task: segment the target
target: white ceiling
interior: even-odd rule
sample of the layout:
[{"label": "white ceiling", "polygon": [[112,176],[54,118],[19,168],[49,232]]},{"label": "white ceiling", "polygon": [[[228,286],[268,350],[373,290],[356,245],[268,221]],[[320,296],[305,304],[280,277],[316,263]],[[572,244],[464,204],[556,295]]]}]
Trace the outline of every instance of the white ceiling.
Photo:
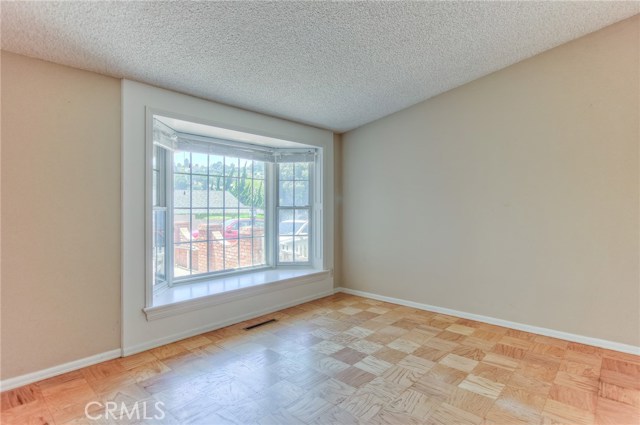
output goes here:
[{"label": "white ceiling", "polygon": [[228,104],[342,132],[384,116],[640,12],[640,2],[557,2],[551,1],[475,2],[178,2],[1,2],[2,49],[96,72],[140,81]]}]

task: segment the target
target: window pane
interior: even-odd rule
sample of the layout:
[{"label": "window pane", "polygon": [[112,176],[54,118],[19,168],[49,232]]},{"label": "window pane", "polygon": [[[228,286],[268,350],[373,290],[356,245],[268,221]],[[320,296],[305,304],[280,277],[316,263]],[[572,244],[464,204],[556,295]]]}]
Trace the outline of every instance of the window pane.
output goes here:
[{"label": "window pane", "polygon": [[279,211],[279,239],[278,258],[280,262],[308,262],[308,248],[309,244],[308,240],[309,232],[309,211],[306,209],[300,209],[292,210],[288,209]]},{"label": "window pane", "polygon": [[250,238],[242,238],[238,240],[239,267],[243,268],[248,267],[252,267],[253,263],[253,239],[249,237]]},{"label": "window pane", "polygon": [[235,196],[238,200],[240,208],[250,208],[252,204],[252,180],[249,178],[245,178],[241,177],[235,181],[235,186],[230,187],[230,193]]},{"label": "window pane", "polygon": [[165,282],[166,280],[165,246],[160,247],[155,247],[152,254],[153,255],[154,273],[154,278],[153,285],[156,285]]},{"label": "window pane", "polygon": [[191,177],[192,184],[192,188],[191,195],[192,208],[206,208],[207,204],[208,190],[207,191],[208,183],[208,176],[201,176],[195,175]]},{"label": "window pane", "polygon": [[309,214],[308,210],[304,210],[296,209],[295,212],[294,223],[295,221],[295,236],[305,235],[309,234],[308,233],[308,228]]},{"label": "window pane", "polygon": [[238,211],[240,215],[240,217],[243,217],[248,219],[251,218],[251,208],[240,208]]},{"label": "window pane", "polygon": [[165,182],[166,170],[166,150],[155,145],[153,148],[153,158],[152,181],[152,202],[153,206],[166,206]]},{"label": "window pane", "polygon": [[239,158],[225,157],[225,167],[224,172],[225,176],[233,177],[237,177],[238,175],[238,170]]},{"label": "window pane", "polygon": [[[209,200],[209,208],[223,208],[224,206],[224,191],[222,190],[210,190],[208,194]],[[211,180],[217,179],[219,177],[212,177]]]},{"label": "window pane", "polygon": [[239,176],[240,178],[251,179],[253,175],[253,161],[251,160],[244,159],[240,159],[240,169]]},{"label": "window pane", "polygon": [[191,250],[192,261],[191,274],[193,275],[207,273],[208,271],[208,242],[197,242],[192,244],[192,252]]},{"label": "window pane", "polygon": [[294,196],[293,190],[294,182],[290,181],[279,181],[279,206],[293,206]]},{"label": "window pane", "polygon": [[260,214],[264,215],[265,203],[265,185],[264,180],[253,180],[253,192],[252,205],[256,211],[256,214]]},{"label": "window pane", "polygon": [[207,174],[208,166],[208,155],[200,153],[192,153],[191,155],[192,173],[197,174]]},{"label": "window pane", "polygon": [[191,247],[190,243],[184,243],[180,244],[174,244],[174,277],[183,277],[191,275]]},{"label": "window pane", "polygon": [[309,245],[308,236],[294,236],[294,252],[293,256],[294,258],[294,262],[308,262],[308,247]]},{"label": "window pane", "polygon": [[174,174],[174,192],[173,201],[174,207],[181,208],[187,208],[191,206],[190,192],[191,180],[191,176],[183,174]]},{"label": "window pane", "polygon": [[225,239],[237,239],[239,235],[239,226],[238,213],[235,209],[233,210],[225,210],[224,212],[223,235]]},{"label": "window pane", "polygon": [[158,176],[159,172],[157,170],[153,170],[152,175],[152,204],[153,206],[157,206],[159,205],[158,200]]},{"label": "window pane", "polygon": [[216,272],[224,270],[224,242],[220,240],[209,242],[209,272]]},{"label": "window pane", "polygon": [[209,155],[209,174],[213,175],[220,176],[224,175],[224,157],[217,155]]},{"label": "window pane", "polygon": [[265,223],[264,216],[260,217],[261,216],[256,216],[253,220],[253,237],[261,237],[265,236]]},{"label": "window pane", "polygon": [[210,188],[211,190],[220,191],[220,192],[224,191],[225,180],[224,177],[220,176],[211,176],[209,182]]},{"label": "window pane", "polygon": [[152,168],[153,170],[157,170],[158,168],[158,151],[159,147],[154,144],[153,147],[152,152],[153,150],[152,157]]},{"label": "window pane", "polygon": [[309,180],[309,167],[310,163],[304,163],[300,162],[302,163],[295,163],[294,166],[294,170],[295,180]]},{"label": "window pane", "polygon": [[279,179],[282,180],[293,180],[294,176],[294,165],[291,163],[280,163],[278,169],[279,167]]},{"label": "window pane", "polygon": [[293,260],[294,241],[293,237],[294,231],[294,214],[293,210],[280,210],[278,220],[279,218],[278,233],[279,231],[278,252],[278,260],[281,262],[292,262]]},{"label": "window pane", "polygon": [[239,225],[240,237],[251,237],[252,233],[253,223],[253,219],[241,210],[240,215]]},{"label": "window pane", "polygon": [[153,222],[154,233],[153,236],[153,243],[154,247],[163,246],[165,245],[165,222],[166,212],[161,210],[162,211],[154,211]]},{"label": "window pane", "polygon": [[224,207],[227,208],[236,208],[236,209],[240,206],[239,201],[236,195],[238,194],[237,187],[238,189],[238,179],[234,178],[227,177],[225,180],[225,187],[226,189],[224,193]]},{"label": "window pane", "polygon": [[174,172],[181,173],[191,173],[190,164],[190,152],[175,151],[174,154]]},{"label": "window pane", "polygon": [[309,206],[309,183],[306,181],[295,181],[295,206]]},{"label": "window pane", "polygon": [[263,162],[258,161],[254,161],[254,167],[253,174],[254,178],[258,178],[263,179],[265,178],[265,163]]},{"label": "window pane", "polygon": [[206,240],[207,236],[207,223],[208,213],[206,209],[193,209],[191,216],[191,232],[192,240]]},{"label": "window pane", "polygon": [[189,242],[191,239],[190,216],[191,210],[187,209],[174,209],[174,243],[178,243]]},{"label": "window pane", "polygon": [[210,240],[223,240],[223,232],[224,210],[222,209],[209,209],[209,225],[210,227],[208,236]]},{"label": "window pane", "polygon": [[[194,174],[191,178],[192,189],[194,190],[203,191],[207,192],[206,191],[208,187],[208,177],[205,175],[196,175]],[[204,204],[206,205],[206,201]]]},{"label": "window pane", "polygon": [[292,237],[285,237],[287,238],[280,237],[279,246],[278,261],[282,263],[293,262],[293,251],[294,247],[293,244],[294,242]]},{"label": "window pane", "polygon": [[258,266],[266,264],[265,247],[265,237],[257,237],[253,239],[253,265]]},{"label": "window pane", "polygon": [[166,280],[166,266],[165,262],[166,254],[165,256],[166,239],[165,235],[166,223],[166,211],[154,211],[153,218],[153,252],[154,278],[153,285],[157,284]]},{"label": "window pane", "polygon": [[293,210],[279,210],[279,224],[278,228],[280,236],[286,236],[293,235],[293,231],[294,221]]},{"label": "window pane", "polygon": [[224,257],[225,270],[235,269],[239,268],[239,250],[238,248],[239,246],[237,238],[236,240],[229,240],[224,243],[224,253],[225,259]]}]

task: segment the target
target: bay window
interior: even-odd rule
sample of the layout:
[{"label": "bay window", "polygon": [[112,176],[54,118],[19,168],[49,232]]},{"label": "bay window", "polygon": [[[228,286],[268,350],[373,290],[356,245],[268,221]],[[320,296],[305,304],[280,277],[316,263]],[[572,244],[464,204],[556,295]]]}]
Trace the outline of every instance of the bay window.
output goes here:
[{"label": "bay window", "polygon": [[150,287],[157,291],[179,285],[271,269],[314,268],[314,240],[319,237],[319,214],[314,213],[314,183],[319,172],[319,152],[315,147],[260,137],[221,137],[217,128],[152,113],[150,127],[151,140],[149,144],[150,186],[147,190],[151,200],[150,266]]}]

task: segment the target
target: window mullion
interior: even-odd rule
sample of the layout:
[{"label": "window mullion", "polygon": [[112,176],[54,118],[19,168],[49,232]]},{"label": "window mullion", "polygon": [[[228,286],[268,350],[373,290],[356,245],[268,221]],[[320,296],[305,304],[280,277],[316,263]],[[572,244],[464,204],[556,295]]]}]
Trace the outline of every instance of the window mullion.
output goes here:
[{"label": "window mullion", "polygon": [[226,228],[226,199],[227,173],[226,166],[227,168],[227,161],[226,157],[223,157],[222,183],[222,233],[223,237],[222,252],[222,270],[226,270],[226,253],[227,247],[225,234]]},{"label": "window mullion", "polygon": [[206,253],[207,257],[206,261],[207,269],[207,273],[209,273],[211,269],[210,262],[210,254],[211,244],[209,240],[210,236],[210,185],[211,181],[210,170],[210,155],[207,155],[206,178],[206,209],[205,209],[207,217],[206,222],[206,235],[205,239],[206,247]]},{"label": "window mullion", "polygon": [[254,184],[255,180],[254,169],[255,161],[252,161],[251,166],[251,190],[250,194],[251,203],[250,207],[251,207],[251,242],[251,267],[255,266],[254,256],[255,250],[255,230],[256,220],[254,192]]},{"label": "window mullion", "polygon": [[174,207],[173,203],[174,183],[174,171],[173,169],[174,155],[173,151],[167,151],[165,158],[165,189],[166,187],[165,199],[167,210],[165,228],[165,242],[167,253],[166,257],[167,265],[167,269],[166,273],[168,286],[172,286],[174,279],[174,223]]},{"label": "window mullion", "polygon": [[268,265],[272,267],[277,266],[277,243],[278,237],[277,233],[278,229],[277,224],[278,214],[277,205],[278,193],[277,170],[277,165],[273,163],[267,163],[265,167],[265,188],[266,192],[265,207],[265,221],[267,233],[265,241],[265,247],[267,251]]}]

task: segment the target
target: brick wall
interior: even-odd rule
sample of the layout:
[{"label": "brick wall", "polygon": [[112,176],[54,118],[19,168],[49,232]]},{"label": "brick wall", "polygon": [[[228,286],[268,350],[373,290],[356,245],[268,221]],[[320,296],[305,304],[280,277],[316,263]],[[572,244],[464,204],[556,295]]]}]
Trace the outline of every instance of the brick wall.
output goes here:
[{"label": "brick wall", "polygon": [[[254,229],[253,240],[249,229],[240,232],[239,239],[223,239],[222,227],[221,223],[213,223],[208,226],[202,223],[198,229],[198,238],[192,240],[191,248],[187,244],[174,246],[174,261],[177,266],[188,269],[191,262],[193,273],[201,273],[225,270],[251,266],[257,264],[264,263],[264,233],[263,229]],[[185,242],[189,223],[177,222],[174,227],[174,242]],[[211,240],[205,240],[208,234]],[[192,257],[189,261],[189,250]]]}]

